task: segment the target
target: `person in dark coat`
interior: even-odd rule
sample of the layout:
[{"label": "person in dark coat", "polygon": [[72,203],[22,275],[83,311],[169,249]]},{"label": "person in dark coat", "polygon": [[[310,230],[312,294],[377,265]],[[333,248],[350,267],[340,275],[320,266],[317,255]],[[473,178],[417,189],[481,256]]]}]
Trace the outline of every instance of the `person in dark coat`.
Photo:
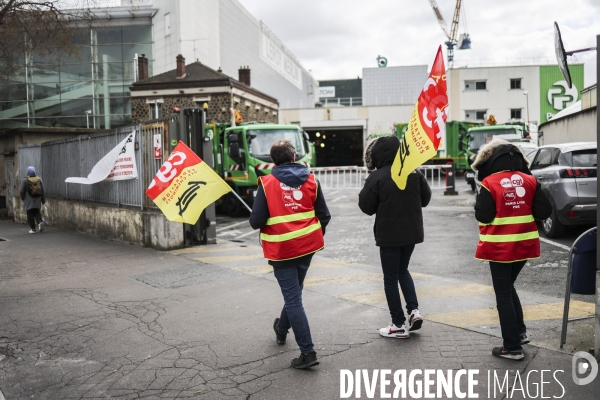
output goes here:
[{"label": "person in dark coat", "polygon": [[[249,222],[253,229],[263,229],[268,225],[285,224],[284,219],[291,223],[295,221],[302,226],[312,221],[307,227],[320,225],[321,232],[314,232],[288,238],[293,231],[283,235],[278,243],[285,243],[282,247],[287,256],[280,254],[276,257],[268,257],[268,248],[273,245],[266,239],[261,242],[269,263],[274,269],[274,275],[278,282],[284,299],[284,306],[279,317],[274,320],[273,327],[278,345],[285,344],[288,331],[292,329],[301,354],[290,363],[293,368],[302,369],[313,367],[319,364],[312,340],[309,324],[302,302],[303,283],[309,268],[314,253],[322,248],[325,229],[331,218],[320,184],[311,174],[306,166],[295,162],[296,151],[291,142],[280,140],[273,144],[270,151],[271,157],[276,166],[272,171],[271,175],[260,181],[250,217]],[[286,217],[271,215],[271,210],[277,211],[284,204],[289,211]],[[318,241],[304,240],[303,237],[316,234],[319,238],[318,245],[311,245]],[[294,199],[298,202],[302,199],[311,199],[310,204],[303,200],[302,206],[294,205]],[[297,213],[299,208],[303,210],[310,209],[315,211]],[[287,197],[294,189],[295,197]],[[273,184],[268,182],[274,182],[276,187],[274,192]],[[301,214],[314,214],[309,217]]]},{"label": "person in dark coat", "polygon": [[[31,229],[30,228],[29,234],[36,234],[36,227],[39,232],[44,231],[44,223],[40,211],[42,204],[45,204],[45,194],[43,188],[43,183],[40,178],[36,176],[36,172],[34,166],[29,166],[26,172],[28,176],[22,179],[20,187],[20,197],[23,202],[23,209],[27,214],[27,219]],[[30,193],[31,182],[38,182],[42,192],[40,194],[34,193]]]},{"label": "person in dark coat", "polygon": [[481,183],[481,188],[476,198],[475,217],[480,224],[480,239],[475,257],[489,262],[503,339],[503,346],[494,348],[492,354],[499,357],[515,360],[523,360],[522,345],[529,343],[520,300],[514,285],[518,276],[528,259],[538,258],[540,254],[539,236],[535,220],[542,220],[548,218],[552,211],[551,203],[528,169],[529,162],[518,147],[504,140],[494,139],[480,150],[472,167]]},{"label": "person in dark coat", "polygon": [[[405,190],[400,190],[391,177],[391,167],[400,145],[398,138],[394,136],[384,136],[370,141],[365,150],[365,164],[369,170],[377,169],[369,175],[359,195],[359,207],[367,215],[376,214],[375,223],[373,228],[376,244],[380,249],[380,257],[383,271],[384,289],[392,321],[387,327],[380,329],[380,334],[385,337],[409,338],[409,331],[420,330],[423,320],[418,309],[418,301],[413,280],[408,267],[415,245],[424,241],[424,234],[422,208],[427,206],[431,198],[431,190],[423,174],[417,169],[409,175]],[[405,299],[408,318],[404,314],[398,288],[399,283]]]}]

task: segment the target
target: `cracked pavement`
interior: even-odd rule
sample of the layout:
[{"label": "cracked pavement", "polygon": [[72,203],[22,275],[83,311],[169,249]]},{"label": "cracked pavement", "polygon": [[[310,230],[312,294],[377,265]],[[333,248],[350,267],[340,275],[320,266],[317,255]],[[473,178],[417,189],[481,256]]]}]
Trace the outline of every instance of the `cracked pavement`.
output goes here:
[{"label": "cracked pavement", "polygon": [[[600,378],[586,388],[574,385],[570,377],[570,355],[527,345],[527,361],[516,363],[492,357],[489,350],[499,342],[496,337],[427,321],[421,332],[404,341],[381,338],[376,330],[390,317],[386,310],[332,296],[325,290],[307,290],[304,300],[321,365],[308,371],[293,370],[288,365],[298,352],[291,333],[285,346],[275,344],[271,325],[282,304],[280,290],[272,279],[245,273],[171,254],[131,245],[103,240],[49,227],[43,234],[28,236],[26,226],[0,220],[0,236],[8,240],[0,244],[0,390],[6,399],[161,399],[170,398],[219,399],[332,399],[340,396],[340,369],[445,369],[480,369],[479,398],[487,398],[486,373],[491,370],[513,374],[544,369],[564,369],[561,379],[570,399],[588,399],[600,389]],[[561,386],[548,384],[544,395],[561,395]]]}]

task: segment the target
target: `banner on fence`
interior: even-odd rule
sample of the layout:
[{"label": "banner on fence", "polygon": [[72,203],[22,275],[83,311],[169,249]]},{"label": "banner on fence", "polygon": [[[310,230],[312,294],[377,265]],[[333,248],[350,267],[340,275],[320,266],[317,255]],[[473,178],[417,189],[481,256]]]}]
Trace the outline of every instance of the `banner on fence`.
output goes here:
[{"label": "banner on fence", "polygon": [[197,222],[203,210],[222,196],[233,189],[222,179],[186,145],[181,140],[159,170],[146,191],[146,195],[150,198],[170,221],[192,224]]},{"label": "banner on fence", "polygon": [[68,183],[91,184],[100,182],[105,180],[110,181],[115,181],[133,179],[138,177],[135,155],[135,131],[130,134],[97,163],[92,169],[87,178],[81,177],[69,177],[64,181]]},{"label": "banner on fence", "polygon": [[442,138],[445,134],[445,127],[448,111],[448,104],[446,74],[441,46],[439,46],[431,71],[415,106],[406,131],[401,141],[400,146],[391,169],[391,177],[401,190],[405,189],[409,174],[422,164],[436,155]]}]

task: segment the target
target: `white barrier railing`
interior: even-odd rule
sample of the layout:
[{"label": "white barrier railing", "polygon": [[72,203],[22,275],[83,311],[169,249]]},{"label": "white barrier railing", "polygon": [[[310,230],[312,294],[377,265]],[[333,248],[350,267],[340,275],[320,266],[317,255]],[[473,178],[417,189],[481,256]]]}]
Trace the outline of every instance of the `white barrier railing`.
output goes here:
[{"label": "white barrier railing", "polygon": [[319,181],[323,189],[361,189],[368,174],[368,171],[366,167],[351,166],[343,166],[341,167],[328,167],[310,168],[311,171]]},{"label": "white barrier railing", "polygon": [[[319,181],[323,189],[361,189],[369,172],[366,167],[350,166],[343,166],[339,167],[328,167],[310,168],[311,171]],[[426,178],[432,190],[441,189],[448,189],[453,187],[447,185],[446,175],[452,171],[452,165],[422,165],[419,168]]]}]

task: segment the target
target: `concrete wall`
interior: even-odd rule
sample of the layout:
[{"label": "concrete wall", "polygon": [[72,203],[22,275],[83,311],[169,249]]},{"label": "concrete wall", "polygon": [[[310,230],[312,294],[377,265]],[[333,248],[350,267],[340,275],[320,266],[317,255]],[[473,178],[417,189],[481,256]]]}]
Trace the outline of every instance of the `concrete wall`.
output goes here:
[{"label": "concrete wall", "polygon": [[584,141],[597,142],[597,107],[592,107],[556,120],[551,120],[539,126],[539,132],[544,134],[539,139],[540,145],[554,144],[561,143]]},{"label": "concrete wall", "polygon": [[[169,250],[184,247],[184,238],[182,224],[168,221],[161,212],[143,212],[139,210],[113,207],[95,203],[71,201],[54,198],[47,198],[49,226],[60,228],[98,237],[105,239],[125,242],[162,250]],[[26,214],[22,209],[22,204],[19,197],[15,197],[15,221],[27,224]]]},{"label": "concrete wall", "polygon": [[340,121],[340,126],[346,126],[346,122],[358,120],[366,120],[366,132],[365,137],[372,133],[391,132],[395,123],[408,123],[414,107],[414,103],[409,105],[381,106],[333,107],[328,107],[308,109],[292,109],[280,110],[280,115],[279,122],[285,124],[295,123],[294,124],[317,126],[319,122],[323,122],[323,126],[335,126],[336,121]]}]

